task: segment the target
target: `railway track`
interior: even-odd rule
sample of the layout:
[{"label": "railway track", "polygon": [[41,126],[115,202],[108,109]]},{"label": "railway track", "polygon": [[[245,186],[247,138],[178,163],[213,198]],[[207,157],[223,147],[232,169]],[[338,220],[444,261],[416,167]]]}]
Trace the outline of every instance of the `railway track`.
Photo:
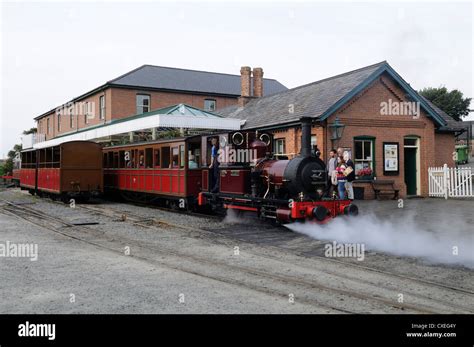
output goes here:
[{"label": "railway track", "polygon": [[[363,301],[376,302],[397,310],[421,313],[436,313],[437,311],[425,306],[398,303],[394,300],[365,294],[349,290],[331,287],[315,282],[306,280],[293,276],[283,276],[279,274],[272,274],[247,267],[226,264],[202,257],[191,256],[187,254],[161,246],[151,248],[141,242],[128,239],[121,239],[128,245],[133,244],[134,248],[154,252],[158,250],[160,254],[166,254],[181,259],[187,259],[194,263],[197,262],[215,266],[225,267],[231,273],[241,272],[245,277],[252,276],[256,279],[265,278],[270,281],[295,285],[311,290],[315,289],[329,293],[352,297]],[[70,231],[81,231],[88,235],[98,235],[103,237],[103,233],[98,230],[76,225],[29,207],[20,206],[8,201],[2,200],[11,208],[2,208],[9,213],[64,236],[118,253],[123,254],[122,250],[99,243],[62,230],[58,230],[57,226],[48,225],[49,221],[58,224],[61,228],[68,227]],[[191,271],[161,262],[157,263],[171,268],[235,285],[241,286],[272,295],[282,296],[286,293],[274,291],[266,287],[257,286],[244,282],[220,276],[210,275],[201,272]],[[163,221],[155,221],[151,224],[142,224],[143,216],[132,215],[128,213],[127,222],[149,228],[165,225],[169,227],[185,229],[196,233],[196,229]],[[300,297],[300,301],[314,306],[323,307],[339,312],[352,313],[365,313],[363,312],[353,312],[340,307],[329,306],[325,303],[315,299]],[[83,209],[109,217],[115,218],[120,211],[115,211],[109,208],[80,205]],[[469,313],[465,308],[436,299],[436,302],[447,307],[457,307],[458,311]],[[156,263],[156,259],[135,255],[133,256],[138,259],[149,262]],[[351,280],[354,278],[326,271],[326,273]],[[419,298],[434,300],[423,296],[410,294]],[[275,260],[279,259],[265,255],[264,258]],[[198,232],[210,233],[204,229]],[[393,291],[395,288],[385,288]],[[147,223],[151,220],[147,219]]]},{"label": "railway track", "polygon": [[[172,266],[168,263],[162,262],[147,256],[133,255],[137,259],[166,266],[181,271],[227,283],[240,286],[268,294],[287,297],[288,293],[272,290],[270,286],[263,286],[236,279],[236,273],[244,277],[252,277],[256,280],[264,278],[271,283],[277,282],[284,285],[297,286],[311,291],[316,289],[323,292],[351,297],[359,300],[389,307],[391,311],[409,311],[419,313],[439,313],[438,311],[425,305],[401,304],[392,299],[377,297],[346,289],[332,287],[313,281],[292,276],[266,272],[250,267],[220,262],[202,257],[198,257],[161,246],[150,247],[142,242],[128,239],[122,239],[122,243],[129,245],[133,244],[134,249],[139,249],[145,253],[157,252],[179,259],[186,259],[192,263],[208,264],[207,266],[220,266],[235,275],[231,278],[213,275],[180,266]],[[88,239],[84,235],[105,236],[99,230],[82,226],[78,226],[32,208],[18,205],[0,198],[7,205],[2,208],[7,212],[41,227],[67,237],[124,255],[122,250],[109,245]],[[174,228],[185,229],[191,232],[205,233],[208,237],[212,232],[158,220],[148,219],[144,225],[144,217],[128,213],[126,220],[130,223],[148,228],[165,225]],[[322,307],[339,312],[352,313],[364,313],[364,311],[353,312],[342,307],[335,307],[314,298],[299,297],[299,301],[318,307]],[[77,205],[86,210],[111,218],[117,218],[122,211],[118,211],[102,206],[95,206]],[[420,295],[410,294],[420,299],[428,299],[447,307],[457,308],[458,312],[470,313],[470,311],[458,305]],[[448,290],[460,291],[460,288],[453,288],[415,279],[419,283],[432,285]],[[328,274],[349,280],[354,280],[354,278],[326,271]],[[376,272],[400,278],[404,277],[398,275],[376,270]],[[274,257],[259,254],[259,256],[269,259],[278,260]],[[59,228],[67,227],[69,232],[65,232]],[[338,261],[345,266],[354,265]],[[356,266],[369,271],[374,270],[364,267]],[[474,294],[461,289],[464,294]],[[333,261],[333,259],[321,258],[327,261]],[[412,277],[403,279],[413,281]],[[396,289],[393,288],[385,288],[392,291]]]},{"label": "railway track", "polygon": [[[324,256],[313,255],[313,256],[324,261],[343,265],[345,266],[381,274],[404,280],[410,281],[447,290],[472,295],[474,299],[474,291],[441,283],[430,281],[425,279],[417,278],[401,274],[362,265],[352,263],[332,258],[322,257]],[[194,232],[198,232],[204,235],[215,238],[216,234],[215,232],[198,228],[170,222],[159,219],[150,218],[145,220],[152,221],[155,223],[147,224],[140,223],[145,219],[144,217],[127,211],[126,214],[134,224],[147,228],[153,228],[162,225],[167,225],[175,228],[182,229]],[[117,218],[122,212],[103,205],[99,205],[92,207],[88,205],[77,205],[81,208],[107,217]],[[282,252],[282,248],[277,247],[270,245],[265,245],[265,247],[269,247]],[[300,252],[295,253],[299,256],[308,257]],[[239,241],[248,242],[248,239],[241,239],[237,238]],[[273,259],[278,259],[267,255],[262,255],[263,257],[267,257]],[[219,236],[227,237],[229,235],[219,234]],[[250,235],[253,232],[249,231]],[[225,244],[231,244],[226,242]]]}]

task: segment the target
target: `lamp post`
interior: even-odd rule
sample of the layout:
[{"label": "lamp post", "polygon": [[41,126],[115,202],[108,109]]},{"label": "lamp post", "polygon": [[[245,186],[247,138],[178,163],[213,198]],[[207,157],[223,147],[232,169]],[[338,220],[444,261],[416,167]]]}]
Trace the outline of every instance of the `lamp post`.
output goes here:
[{"label": "lamp post", "polygon": [[343,132],[345,127],[345,125],[341,123],[337,115],[333,123],[328,125],[328,127],[332,130],[331,133],[331,139],[333,147],[337,147],[337,141],[339,141],[342,137]]}]

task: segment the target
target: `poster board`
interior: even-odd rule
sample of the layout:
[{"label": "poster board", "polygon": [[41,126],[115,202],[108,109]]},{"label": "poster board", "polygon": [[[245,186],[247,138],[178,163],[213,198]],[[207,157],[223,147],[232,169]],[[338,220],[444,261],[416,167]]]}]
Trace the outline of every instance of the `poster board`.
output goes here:
[{"label": "poster board", "polygon": [[383,149],[384,175],[399,175],[399,142],[383,142]]}]

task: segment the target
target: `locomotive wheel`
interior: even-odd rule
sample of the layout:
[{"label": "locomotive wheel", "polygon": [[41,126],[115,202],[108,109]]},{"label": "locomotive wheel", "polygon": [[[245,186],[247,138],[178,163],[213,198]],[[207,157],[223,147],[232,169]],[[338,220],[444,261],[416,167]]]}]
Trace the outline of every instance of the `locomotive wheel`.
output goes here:
[{"label": "locomotive wheel", "polygon": [[350,205],[344,207],[344,214],[350,216],[357,216],[358,214],[358,207],[355,205],[354,204],[350,204]]},{"label": "locomotive wheel", "polygon": [[315,206],[317,207],[313,208],[312,213],[314,218],[319,221],[323,221],[326,217],[328,214],[328,210],[323,206]]}]

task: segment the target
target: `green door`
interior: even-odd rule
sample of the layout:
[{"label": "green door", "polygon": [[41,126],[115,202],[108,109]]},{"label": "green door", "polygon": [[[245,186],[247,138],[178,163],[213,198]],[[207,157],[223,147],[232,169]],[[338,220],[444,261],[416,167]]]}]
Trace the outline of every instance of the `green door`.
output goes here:
[{"label": "green door", "polygon": [[407,195],[417,195],[417,177],[416,160],[417,148],[404,148],[404,157],[405,161],[404,166],[405,181],[407,188]]}]

